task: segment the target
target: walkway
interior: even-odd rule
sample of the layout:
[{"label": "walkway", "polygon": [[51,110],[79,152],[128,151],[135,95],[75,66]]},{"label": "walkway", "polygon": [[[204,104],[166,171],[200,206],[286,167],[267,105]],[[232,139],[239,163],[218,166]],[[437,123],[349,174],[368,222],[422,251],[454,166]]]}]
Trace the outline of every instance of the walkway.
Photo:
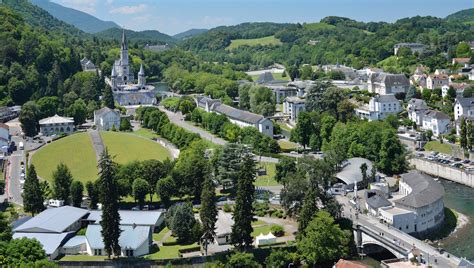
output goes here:
[{"label": "walkway", "polygon": [[99,161],[102,153],[104,151],[105,147],[102,139],[98,130],[92,130],[88,132],[91,138],[92,144],[96,154],[96,158],[98,162]]}]

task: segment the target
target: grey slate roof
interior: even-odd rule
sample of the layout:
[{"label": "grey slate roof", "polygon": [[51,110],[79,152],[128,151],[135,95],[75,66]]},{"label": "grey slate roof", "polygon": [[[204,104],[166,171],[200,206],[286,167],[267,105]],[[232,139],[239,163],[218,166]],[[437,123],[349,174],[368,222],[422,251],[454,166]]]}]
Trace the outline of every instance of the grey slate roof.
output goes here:
[{"label": "grey slate roof", "polygon": [[[141,225],[151,226],[155,226],[162,215],[162,212],[158,211],[139,211],[123,210],[119,210],[120,218],[120,224],[123,225],[134,225],[132,224],[143,226]],[[91,211],[86,220],[99,224],[102,215],[102,211],[95,210]]]},{"label": "grey slate roof", "polygon": [[408,104],[410,107],[410,111],[417,110],[423,110],[428,109],[428,106],[427,106],[425,101],[420,99],[412,98],[408,103]]},{"label": "grey slate roof", "polygon": [[226,115],[227,117],[248,123],[252,124],[256,124],[265,118],[261,115],[256,114],[246,111],[240,110],[224,104],[219,104],[221,105],[215,105],[214,111],[221,114]]},{"label": "grey slate roof", "polygon": [[364,197],[366,201],[366,202],[371,208],[375,210],[379,208],[391,206],[393,204],[387,200],[382,192],[378,190],[368,190],[364,192]]},{"label": "grey slate roof", "polygon": [[474,97],[468,98],[464,98],[460,97],[462,98],[457,98],[456,101],[457,102],[463,107],[470,107],[474,106]]},{"label": "grey slate roof", "polygon": [[419,208],[431,204],[439,199],[444,197],[445,192],[444,187],[435,181],[432,177],[418,171],[409,171],[411,172],[401,175],[401,179],[406,183],[412,188],[412,192],[406,196],[402,198],[398,199],[394,201],[395,203],[406,207],[415,208]]},{"label": "grey slate roof", "polygon": [[210,108],[213,104],[217,103],[221,103],[222,102],[218,99],[214,99],[204,96],[196,96],[195,98],[198,106],[202,108],[205,108],[207,103]]},{"label": "grey slate roof", "polygon": [[434,118],[438,120],[450,120],[450,117],[447,115],[439,111],[433,110],[429,110],[425,112],[425,117],[429,117]]},{"label": "grey slate roof", "polygon": [[374,97],[376,101],[380,102],[381,103],[389,103],[398,102],[398,100],[396,99],[394,94],[387,94],[385,95],[377,95]]},{"label": "grey slate roof", "polygon": [[13,236],[14,239],[18,238],[22,238],[35,239],[39,241],[43,247],[47,255],[51,255],[55,252],[57,248],[61,246],[67,238],[67,237],[72,235],[72,233],[58,233],[60,234],[52,233],[14,233]]},{"label": "grey slate roof", "polygon": [[382,73],[372,73],[371,78],[372,82],[385,83],[386,87],[391,87],[395,85],[409,86],[411,84],[404,74],[393,74],[381,72]]},{"label": "grey slate roof", "polygon": [[271,72],[265,72],[261,74],[256,82],[260,84],[269,83],[273,82],[275,80]]},{"label": "grey slate roof", "polygon": [[119,117],[120,115],[119,111],[113,110],[107,107],[103,107],[103,108],[94,111],[94,116],[99,117],[101,117],[110,112],[116,113]]},{"label": "grey slate roof", "polygon": [[336,177],[341,180],[348,185],[351,184],[357,183],[362,181],[362,174],[360,168],[360,166],[364,163],[366,163],[368,168],[367,173],[369,174],[372,169],[372,163],[370,160],[363,158],[350,158],[352,159],[348,159],[341,171],[336,174]]},{"label": "grey slate roof", "polygon": [[220,236],[232,233],[232,225],[234,224],[234,220],[232,219],[232,215],[221,210],[219,210],[218,213],[218,217],[216,223],[216,236]]},{"label": "grey slate roof", "polygon": [[64,206],[57,208],[50,208],[45,210],[36,216],[14,229],[14,232],[43,233],[62,233],[70,226],[88,214],[90,212],[87,210],[69,206]]},{"label": "grey slate roof", "polygon": [[[119,244],[122,249],[136,249],[145,242],[147,242],[149,238],[151,231],[149,227],[145,226],[125,226],[121,225],[120,228],[122,231],[119,238]],[[92,249],[103,249],[104,245],[102,236],[101,232],[102,228],[100,225],[92,224],[87,227],[86,233],[86,237],[89,244]]]},{"label": "grey slate roof", "polygon": [[305,99],[304,99],[297,97],[286,97],[285,100],[285,102],[294,103],[305,103]]}]

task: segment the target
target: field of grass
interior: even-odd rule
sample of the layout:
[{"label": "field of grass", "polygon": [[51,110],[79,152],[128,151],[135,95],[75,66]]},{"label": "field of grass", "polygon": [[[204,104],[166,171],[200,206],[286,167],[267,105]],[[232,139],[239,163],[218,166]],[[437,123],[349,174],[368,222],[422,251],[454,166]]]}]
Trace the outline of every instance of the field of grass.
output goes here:
[{"label": "field of grass", "polygon": [[80,255],[68,255],[63,257],[58,261],[103,261],[107,259],[107,256],[98,256]]},{"label": "field of grass", "polygon": [[292,150],[294,150],[298,148],[300,146],[296,143],[290,142],[291,141],[282,140],[278,140],[278,144],[279,144],[281,149],[285,151]]},{"label": "field of grass", "polygon": [[425,150],[430,151],[434,151],[449,155],[453,154],[452,153],[452,147],[450,144],[444,143],[442,144],[438,141],[431,141],[427,143],[426,144],[424,147]]},{"label": "field of grass", "polygon": [[96,156],[88,133],[78,133],[55,141],[46,145],[33,154],[32,158],[32,162],[35,166],[38,174],[41,178],[50,181],[52,180],[52,172],[56,169],[58,164],[62,162],[68,166],[74,179],[84,182],[96,180],[98,171],[97,169]]},{"label": "field of grass", "polygon": [[153,240],[154,242],[158,242],[162,240],[165,235],[170,231],[167,227],[165,227],[158,233],[153,233]]},{"label": "field of grass", "polygon": [[280,184],[275,180],[276,168],[276,167],[275,163],[266,163],[262,162],[262,163],[257,164],[257,168],[262,166],[266,169],[267,173],[267,175],[262,176],[258,176],[255,181],[255,186],[276,186]]},{"label": "field of grass", "polygon": [[158,138],[159,136],[151,130],[150,129],[142,128],[138,130],[133,132],[132,133],[139,136],[149,139]]},{"label": "field of grass", "polygon": [[[272,73],[273,78],[276,80],[284,80],[289,81],[290,79],[288,75],[285,77],[283,77],[282,73]],[[260,75],[252,75],[251,77],[253,81],[257,81],[259,79]]]},{"label": "field of grass", "polygon": [[325,23],[307,23],[303,25],[304,28],[308,30],[313,30],[328,29],[332,29],[336,26]]},{"label": "field of grass", "polygon": [[267,37],[252,39],[236,39],[231,41],[231,44],[225,49],[232,50],[238,48],[239,46],[243,46],[245,45],[250,46],[263,45],[263,46],[270,45],[280,45],[281,41],[273,36],[267,36]]},{"label": "field of grass", "polygon": [[192,244],[184,245],[163,246],[160,246],[158,251],[151,254],[147,255],[144,256],[145,259],[169,259],[178,258],[179,256],[179,249],[193,248],[194,247],[198,246],[197,242]]},{"label": "field of grass", "polygon": [[260,227],[256,227],[252,228],[254,229],[251,235],[253,236],[251,237],[255,237],[261,234],[268,234],[271,230],[271,226],[272,228],[273,224],[267,224],[269,225],[258,226]]},{"label": "field of grass", "polygon": [[157,159],[161,161],[167,158],[170,158],[170,154],[167,149],[159,144],[148,139],[142,138],[130,133],[110,132],[101,132],[102,139],[110,154],[116,157],[113,160],[120,164],[124,164],[136,160],[141,161],[151,159]]}]

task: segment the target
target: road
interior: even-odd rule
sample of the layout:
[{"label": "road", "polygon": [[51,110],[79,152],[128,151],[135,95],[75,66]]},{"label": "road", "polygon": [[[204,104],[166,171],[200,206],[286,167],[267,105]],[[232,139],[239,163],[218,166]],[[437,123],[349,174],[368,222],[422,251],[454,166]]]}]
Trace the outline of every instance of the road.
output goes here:
[{"label": "road", "polygon": [[[195,126],[188,122],[184,120],[184,116],[180,113],[174,113],[165,109],[164,107],[160,106],[159,107],[160,110],[166,113],[170,121],[188,131],[199,134],[202,138],[210,141],[215,144],[223,146],[228,142],[220,138],[215,136],[203,129]],[[279,160],[276,158],[262,156],[260,157],[256,157],[256,161],[257,160],[261,162],[274,163],[278,163]]]},{"label": "road", "polygon": [[[451,255],[450,258],[448,253],[441,254],[433,247],[405,233],[393,228],[389,227],[385,224],[379,222],[377,218],[371,216],[367,216],[360,213],[356,219],[355,210],[349,203],[349,194],[347,197],[343,196],[338,196],[336,197],[339,203],[343,204],[343,215],[358,224],[368,228],[372,231],[397,244],[405,248],[409,249],[414,247],[419,250],[423,254],[423,258],[427,264],[433,267],[456,267],[460,260],[456,257]],[[362,196],[362,191],[359,191],[358,196]]]},{"label": "road", "polygon": [[26,144],[24,140],[17,134],[21,134],[21,129],[17,120],[13,120],[7,123],[10,129],[11,140],[14,141],[18,148],[18,149],[9,156],[9,160],[7,168],[7,175],[6,173],[7,180],[6,185],[7,183],[7,196],[9,201],[19,205],[23,205],[23,200],[21,194],[20,175],[21,177],[21,162],[26,163],[25,158],[25,154],[24,150],[19,150],[18,144],[22,141]]}]

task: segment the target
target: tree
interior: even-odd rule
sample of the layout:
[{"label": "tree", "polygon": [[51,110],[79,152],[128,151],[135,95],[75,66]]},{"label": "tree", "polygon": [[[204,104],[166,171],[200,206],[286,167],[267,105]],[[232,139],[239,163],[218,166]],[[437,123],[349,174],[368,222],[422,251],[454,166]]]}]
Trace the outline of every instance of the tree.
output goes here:
[{"label": "tree", "polygon": [[352,118],[354,113],[354,110],[355,106],[347,99],[343,99],[342,101],[337,104],[337,113],[338,117],[342,122],[346,122]]},{"label": "tree", "polygon": [[166,175],[163,163],[158,160],[154,159],[149,159],[151,160],[146,160],[142,162],[140,172],[141,173],[140,177],[147,181],[150,187],[149,192],[148,190],[150,197],[150,201],[153,202],[153,196],[156,192],[156,187],[158,180]]},{"label": "tree", "polygon": [[237,185],[238,177],[241,167],[242,162],[241,161],[243,153],[244,154],[249,152],[243,145],[235,143],[227,143],[222,150],[218,156],[217,163],[216,171],[217,175],[217,179],[221,185],[225,188],[230,185],[235,186]]},{"label": "tree", "polygon": [[160,197],[161,201],[165,207],[169,207],[170,201],[171,198],[176,191],[175,190],[175,185],[173,180],[170,176],[166,178],[158,181],[156,187],[156,191],[158,196]]},{"label": "tree", "polygon": [[39,181],[36,172],[35,167],[32,163],[28,169],[27,176],[24,186],[24,191],[22,195],[23,199],[24,208],[26,212],[30,212],[33,216],[38,213],[44,210],[44,202],[43,195],[41,190]]},{"label": "tree", "polygon": [[52,175],[53,179],[53,196],[54,198],[59,200],[63,200],[65,205],[69,204],[70,190],[71,185],[73,180],[71,173],[69,169],[65,164],[61,162],[53,173]]},{"label": "tree", "polygon": [[0,256],[5,257],[0,259],[2,263],[2,267],[34,267],[35,263],[39,261],[46,261],[46,254],[41,244],[38,240],[25,238],[23,238],[11,240],[7,245],[6,243],[6,248],[1,249],[2,247],[0,242]]},{"label": "tree", "polygon": [[282,157],[278,163],[276,165],[276,169],[275,180],[280,183],[282,183],[284,178],[286,178],[288,174],[296,172],[296,163],[293,157]]},{"label": "tree", "polygon": [[468,142],[467,135],[468,137],[467,128],[467,123],[465,118],[463,117],[461,117],[460,130],[460,144],[461,148],[466,149],[468,144]]},{"label": "tree", "polygon": [[292,262],[295,267],[298,267],[297,262],[297,258],[296,254],[280,248],[273,248],[270,254],[266,259],[265,263],[266,267],[279,268],[285,268],[289,267]]},{"label": "tree", "polygon": [[310,222],[305,231],[305,235],[300,237],[297,244],[298,251],[310,265],[315,265],[331,261],[336,260],[348,254],[349,248],[348,250],[349,239],[336,223],[334,223],[334,220],[328,212],[324,211],[320,211],[316,215]]},{"label": "tree", "polygon": [[[471,151],[474,145],[474,127],[472,121],[469,121],[469,123],[466,122],[467,126],[467,148]],[[441,142],[441,139],[440,140]]]},{"label": "tree", "polygon": [[396,134],[394,130],[390,129],[382,131],[382,137],[379,157],[380,159],[378,165],[383,172],[387,174],[397,174],[401,173],[405,171],[407,167],[405,156],[405,152],[404,148],[400,143]]},{"label": "tree", "polygon": [[145,180],[140,178],[138,178],[133,181],[133,187],[132,185],[134,199],[139,202],[138,203],[139,207],[142,208],[144,204],[146,195],[149,193],[150,187],[149,183]]},{"label": "tree", "polygon": [[78,181],[73,181],[71,185],[71,189],[70,190],[71,194],[71,198],[72,204],[74,207],[81,207],[81,206],[83,195],[84,186],[83,186],[82,182]]},{"label": "tree", "polygon": [[311,135],[313,134],[314,129],[311,117],[309,113],[303,111],[298,114],[298,115],[296,128],[293,129],[291,133],[291,139],[301,144],[305,149],[308,144],[309,144]]},{"label": "tree", "polygon": [[368,167],[366,163],[362,163],[364,164],[361,164],[360,168],[362,176],[362,180],[363,188],[367,188],[368,186],[368,180],[367,171]]},{"label": "tree", "polygon": [[396,115],[391,114],[389,115],[385,118],[385,122],[387,122],[387,124],[391,127],[395,129],[398,129],[398,125],[399,125],[398,119]]},{"label": "tree", "polygon": [[130,131],[132,130],[132,126],[129,119],[127,118],[121,118],[120,123],[120,125],[119,130],[122,131]]},{"label": "tree", "polygon": [[298,216],[298,232],[300,235],[304,235],[306,227],[308,226],[309,222],[310,222],[317,211],[317,198],[316,193],[314,189],[310,188],[304,199],[303,204]]},{"label": "tree", "polygon": [[206,254],[207,256],[207,246],[209,243],[213,243],[215,235],[215,224],[217,220],[217,208],[215,202],[216,197],[215,188],[210,176],[207,176],[203,184],[203,188],[201,194],[201,202],[200,217],[203,229],[203,235],[202,239],[204,243],[205,247]]},{"label": "tree", "polygon": [[68,107],[67,111],[69,116],[73,117],[75,126],[76,125],[80,125],[84,123],[87,117],[87,107],[85,102],[81,99],[77,99],[72,105]]},{"label": "tree", "polygon": [[300,76],[300,72],[298,67],[294,65],[293,66],[289,66],[286,70],[289,75],[291,80],[293,81]]},{"label": "tree", "polygon": [[177,238],[178,242],[191,242],[193,235],[192,231],[195,224],[196,224],[196,220],[194,216],[191,203],[182,203],[174,205],[167,211],[166,216],[166,223],[168,227]]},{"label": "tree", "polygon": [[115,103],[113,95],[112,88],[108,85],[106,85],[103,91],[103,93],[102,102],[103,106],[107,107],[111,109],[115,109]]},{"label": "tree", "polygon": [[46,97],[43,97],[37,101],[37,103],[41,117],[42,118],[49,117],[54,115],[58,113],[58,109],[60,104],[59,101],[58,97],[54,96],[50,96]]},{"label": "tree", "polygon": [[229,257],[227,262],[225,266],[227,268],[258,268],[262,267],[255,259],[253,253],[236,252]]},{"label": "tree", "polygon": [[[0,212],[0,241],[4,241],[8,242],[9,241],[12,239],[12,228],[9,221],[4,212]],[[1,265],[1,260],[0,263]]]},{"label": "tree", "polygon": [[471,50],[469,44],[468,44],[465,42],[460,42],[456,47],[456,57],[461,58],[470,58],[471,56]]},{"label": "tree", "polygon": [[89,180],[86,184],[86,188],[88,196],[90,200],[89,207],[89,209],[97,209],[97,205],[99,197],[99,193],[96,184],[90,181]]},{"label": "tree", "polygon": [[20,113],[19,120],[21,124],[22,129],[26,136],[27,136],[31,137],[36,135],[38,131],[38,126],[39,114],[40,112],[38,106],[32,101],[28,101],[23,105]]},{"label": "tree", "polygon": [[119,201],[116,177],[116,165],[113,161],[106,148],[102,153],[99,162],[99,176],[98,183],[99,187],[100,201],[102,204],[102,219],[100,222],[102,229],[102,235],[104,244],[104,248],[109,258],[113,254],[116,256],[120,256],[121,250],[119,243],[119,239],[121,231],[120,228],[120,215],[118,211],[119,207]]},{"label": "tree", "polygon": [[242,166],[239,175],[239,179],[237,183],[237,194],[235,203],[233,216],[234,224],[232,227],[231,240],[233,245],[238,249],[244,249],[252,246],[253,239],[251,235],[253,230],[252,223],[254,215],[253,203],[255,187],[253,183],[254,183],[256,171],[255,168],[255,161],[249,152],[242,157]]}]

